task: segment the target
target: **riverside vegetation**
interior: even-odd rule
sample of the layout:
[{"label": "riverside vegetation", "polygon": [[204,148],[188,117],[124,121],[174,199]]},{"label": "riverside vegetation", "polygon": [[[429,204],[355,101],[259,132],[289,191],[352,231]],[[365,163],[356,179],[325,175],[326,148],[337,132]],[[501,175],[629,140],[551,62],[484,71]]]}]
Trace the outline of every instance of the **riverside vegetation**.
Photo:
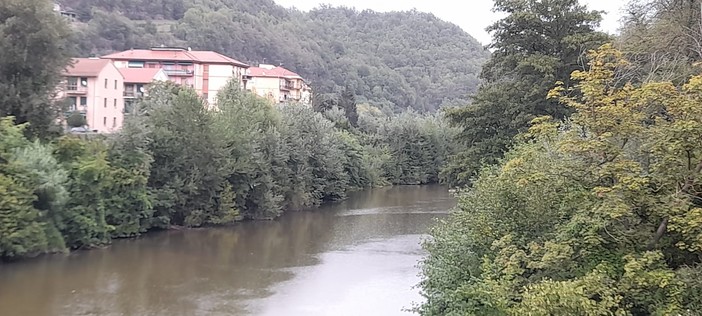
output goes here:
[{"label": "riverside vegetation", "polygon": [[312,107],[294,104],[276,106],[248,92],[240,90],[238,82],[232,82],[220,92],[216,109],[210,111],[192,89],[169,83],[155,83],[131,114],[126,114],[124,129],[115,135],[62,136],[54,121],[63,113],[61,103],[52,101],[51,94],[69,60],[71,32],[45,1],[10,0],[0,3],[0,55],[0,86],[2,90],[0,129],[0,258],[11,259],[70,249],[94,247],[108,243],[114,238],[136,236],[153,229],[163,229],[174,225],[192,227],[227,224],[243,219],[272,219],[284,212],[344,199],[348,191],[391,184],[420,184],[438,181],[439,167],[452,152],[451,141],[456,129],[447,125],[439,114],[418,114],[411,111],[389,115],[371,105],[358,105],[350,89],[337,96],[321,99]]},{"label": "riverside vegetation", "polygon": [[[61,108],[49,98],[71,45],[70,32],[37,1],[0,1],[0,67],[2,93],[0,135],[0,249],[2,258],[14,258],[70,248],[89,247],[171,225],[197,226],[223,224],[243,218],[272,218],[287,210],[342,199],[349,190],[387,184],[419,184],[442,180],[459,188],[457,209],[436,226],[424,246],[429,253],[422,263],[421,291],[426,300],[414,310],[423,315],[698,315],[702,307],[702,143],[702,78],[695,64],[701,61],[699,1],[633,0],[618,38],[595,31],[602,16],[573,0],[495,0],[495,8],[506,16],[491,27],[494,52],[481,71],[482,83],[470,105],[446,110],[447,120],[440,116],[388,109],[382,98],[357,105],[356,96],[372,100],[353,86],[339,88],[336,95],[316,96],[313,108],[294,105],[277,108],[231,84],[218,95],[218,110],[208,111],[192,90],[167,83],[155,85],[128,118],[122,133],[89,139],[59,135],[51,123]],[[211,6],[219,1],[200,1]]]},{"label": "riverside vegetation", "polygon": [[422,265],[424,278],[420,285],[426,301],[414,309],[424,315],[699,315],[702,309],[702,79],[697,62],[701,61],[699,1],[632,1],[620,37],[610,39],[594,31],[600,19],[599,12],[589,11],[576,1],[503,0],[494,3],[506,16],[492,27],[495,53],[482,71],[486,82],[480,87],[473,105],[449,111],[452,123],[462,128],[457,139],[466,145],[453,157],[443,175],[453,183],[462,185],[458,206],[452,215],[434,228],[425,246],[429,253]]}]

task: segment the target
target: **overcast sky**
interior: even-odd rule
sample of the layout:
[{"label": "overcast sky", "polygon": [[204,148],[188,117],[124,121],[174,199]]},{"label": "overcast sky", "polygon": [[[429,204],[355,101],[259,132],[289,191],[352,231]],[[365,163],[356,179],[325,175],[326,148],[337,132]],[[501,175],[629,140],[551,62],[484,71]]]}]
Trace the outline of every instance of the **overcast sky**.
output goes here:
[{"label": "overcast sky", "polygon": [[[301,10],[308,10],[321,4],[342,5],[359,9],[371,9],[377,11],[409,10],[415,8],[420,11],[432,13],[438,17],[456,24],[484,44],[488,44],[491,40],[490,36],[484,29],[499,17],[491,11],[492,5],[492,0],[274,0],[285,7],[295,7]],[[580,0],[592,9],[606,11],[605,19],[602,24],[602,29],[609,33],[615,33],[618,27],[622,9],[627,0]]]}]

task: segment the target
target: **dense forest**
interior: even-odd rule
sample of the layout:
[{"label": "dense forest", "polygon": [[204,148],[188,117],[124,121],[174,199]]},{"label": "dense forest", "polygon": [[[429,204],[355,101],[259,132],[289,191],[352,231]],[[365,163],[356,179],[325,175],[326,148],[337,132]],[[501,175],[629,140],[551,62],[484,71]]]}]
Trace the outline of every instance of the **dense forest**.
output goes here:
[{"label": "dense forest", "polygon": [[2,91],[0,126],[0,260],[102,245],[114,238],[137,236],[152,229],[165,229],[175,226],[193,227],[228,224],[245,219],[273,219],[286,210],[295,210],[344,199],[349,191],[392,184],[420,184],[438,182],[440,165],[454,152],[452,141],[457,129],[448,125],[441,114],[420,114],[412,110],[390,115],[375,106],[357,104],[356,96],[350,88],[344,89],[337,97],[316,103],[314,107],[294,104],[276,105],[240,88],[235,80],[219,92],[217,110],[209,110],[194,90],[171,83],[154,83],[126,117],[124,127],[119,133],[108,135],[62,135],[58,120],[64,109],[61,101],[53,100],[53,92],[72,52],[70,27],[42,0],[17,0],[0,4],[0,50],[5,58],[0,59],[0,87]]},{"label": "dense forest", "polygon": [[448,111],[450,122],[461,130],[456,139],[462,144],[458,154],[451,157],[442,177],[461,187],[458,206],[449,218],[436,226],[424,246],[430,253],[422,263],[423,277],[421,288],[426,301],[414,310],[425,315],[699,315],[702,308],[702,77],[696,63],[702,61],[700,45],[700,1],[632,0],[619,37],[611,39],[595,30],[601,15],[582,6],[578,1],[496,0],[496,9],[506,15],[492,26],[494,54],[481,71],[484,80],[472,105]]},{"label": "dense forest", "polygon": [[347,86],[357,95],[359,103],[369,103],[390,110],[410,108],[420,111],[433,111],[443,106],[465,104],[479,84],[478,75],[481,66],[489,54],[476,40],[455,25],[440,20],[432,15],[415,11],[382,13],[344,8],[322,7],[306,13],[284,8],[269,0],[61,0],[61,4],[76,11],[81,22],[73,24],[80,55],[102,54],[134,48],[146,48],[163,44],[217,51],[254,65],[264,62],[284,66],[308,79],[314,90],[319,94],[337,93]]}]

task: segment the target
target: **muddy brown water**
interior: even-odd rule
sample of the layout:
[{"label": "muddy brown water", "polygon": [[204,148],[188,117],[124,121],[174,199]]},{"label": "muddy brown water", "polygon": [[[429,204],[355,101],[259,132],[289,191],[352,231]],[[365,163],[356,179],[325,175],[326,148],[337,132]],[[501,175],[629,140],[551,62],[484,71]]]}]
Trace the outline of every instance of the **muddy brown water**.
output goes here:
[{"label": "muddy brown water", "polygon": [[7,264],[0,264],[0,316],[64,315],[225,315],[304,316],[325,315],[410,315],[405,309],[421,301],[419,290],[413,287],[420,281],[417,263],[424,254],[420,242],[436,219],[445,216],[456,201],[442,186],[400,186],[356,192],[346,201],[314,210],[287,213],[275,221],[241,223],[230,227],[151,233],[139,239],[115,241],[110,247],[61,255],[53,255]]}]

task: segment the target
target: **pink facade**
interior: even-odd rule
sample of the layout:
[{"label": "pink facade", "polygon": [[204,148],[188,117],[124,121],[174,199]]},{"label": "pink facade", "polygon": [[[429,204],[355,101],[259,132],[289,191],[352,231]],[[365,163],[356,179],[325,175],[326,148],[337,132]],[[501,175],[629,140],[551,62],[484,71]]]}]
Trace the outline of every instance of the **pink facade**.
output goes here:
[{"label": "pink facade", "polygon": [[89,130],[101,133],[109,133],[117,131],[122,127],[124,104],[124,80],[117,68],[108,60],[93,58],[74,58],[72,65],[68,67],[64,73],[65,79],[59,93],[59,97],[69,99],[70,105],[69,112],[77,111],[85,116]]},{"label": "pink facade", "polygon": [[244,89],[246,79],[245,75],[248,65],[218,53],[210,51],[192,51],[187,49],[170,47],[157,47],[149,49],[135,49],[103,56],[102,58],[111,60],[118,69],[130,69],[149,68],[162,69],[169,79],[175,83],[191,87],[211,104],[216,104],[216,93],[231,80],[238,80]]}]

